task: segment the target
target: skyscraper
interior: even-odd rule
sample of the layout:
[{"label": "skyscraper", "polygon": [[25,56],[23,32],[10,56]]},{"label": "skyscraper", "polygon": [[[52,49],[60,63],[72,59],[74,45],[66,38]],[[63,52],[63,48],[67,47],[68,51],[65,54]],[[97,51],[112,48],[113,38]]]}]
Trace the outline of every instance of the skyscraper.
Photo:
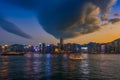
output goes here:
[{"label": "skyscraper", "polygon": [[45,43],[42,43],[42,53],[45,53]]},{"label": "skyscraper", "polygon": [[64,48],[64,42],[63,38],[60,38],[60,49],[63,50]]}]

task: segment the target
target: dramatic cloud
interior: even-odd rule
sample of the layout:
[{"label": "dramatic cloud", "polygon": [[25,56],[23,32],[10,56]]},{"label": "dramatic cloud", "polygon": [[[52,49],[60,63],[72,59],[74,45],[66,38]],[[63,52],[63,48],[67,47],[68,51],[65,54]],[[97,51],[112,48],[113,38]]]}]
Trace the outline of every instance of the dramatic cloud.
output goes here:
[{"label": "dramatic cloud", "polygon": [[7,31],[8,32],[12,33],[25,38],[30,39],[31,39],[31,36],[30,36],[22,31],[15,25],[12,23],[4,19],[0,18],[0,27]]},{"label": "dramatic cloud", "polygon": [[99,27],[100,21],[108,20],[107,19],[109,11],[110,13],[111,7],[115,2],[117,0],[6,0],[16,5],[23,6],[21,7],[32,9],[36,11],[38,16],[38,19],[40,23],[47,32],[53,35],[57,38],[63,37],[66,38],[70,38],[78,36],[83,34],[87,34],[98,30],[100,29],[100,25]]},{"label": "dramatic cloud", "polygon": [[110,10],[112,5],[114,4],[115,0],[73,0],[67,0],[67,3],[57,6],[53,6],[51,9],[51,6],[48,7],[39,12],[38,16],[40,24],[42,24],[44,29],[49,33],[53,35],[58,38],[60,37],[69,38],[78,36],[83,34],[87,34],[98,30],[100,29],[99,25],[101,20],[107,20],[108,14],[108,13]]}]

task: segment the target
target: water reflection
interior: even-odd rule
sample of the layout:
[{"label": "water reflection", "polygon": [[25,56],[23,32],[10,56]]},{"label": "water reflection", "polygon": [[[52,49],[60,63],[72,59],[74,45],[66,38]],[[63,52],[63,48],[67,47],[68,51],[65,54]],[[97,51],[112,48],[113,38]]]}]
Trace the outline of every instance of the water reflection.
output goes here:
[{"label": "water reflection", "polygon": [[70,63],[69,66],[69,79],[75,78],[74,77],[75,67],[76,67],[74,63]]},{"label": "water reflection", "polygon": [[63,54],[64,59],[65,58],[68,58],[68,54]]},{"label": "water reflection", "polygon": [[31,77],[32,67],[32,60],[31,62],[32,58],[32,55],[31,54],[27,54],[26,57],[26,66],[25,66],[26,78],[29,76]]},{"label": "water reflection", "polygon": [[120,55],[116,55],[98,54],[100,55],[92,54],[82,54],[82,55],[84,58],[85,59],[81,61],[77,60],[79,61],[70,60],[68,56],[70,55],[66,54],[43,54],[33,53],[29,53],[24,56],[18,57],[14,56],[10,57],[1,57],[0,55],[0,80],[74,80],[90,80],[100,80],[104,79],[109,80],[119,80],[119,78],[120,72],[119,74],[120,68],[120,62],[119,64],[120,59]]},{"label": "water reflection", "polygon": [[6,56],[2,57],[2,61],[0,65],[1,65],[0,68],[0,76],[2,80],[4,79],[8,79],[8,68],[9,62],[8,64],[9,60],[8,57],[4,57]]},{"label": "water reflection", "polygon": [[25,78],[32,79],[38,80],[40,77],[39,72],[40,64],[39,57],[40,59],[40,54],[35,53],[33,54],[30,53],[26,55],[27,59],[26,57],[26,72],[25,70],[26,74],[27,77]]},{"label": "water reflection", "polygon": [[81,61],[80,69],[82,73],[82,77],[87,79],[89,76],[89,67],[88,58],[88,54],[82,54],[82,55],[84,58],[85,59]]},{"label": "water reflection", "polygon": [[49,80],[51,73],[51,54],[46,54],[45,65],[45,76],[47,79],[48,80]]},{"label": "water reflection", "polygon": [[[108,57],[108,56],[105,56],[105,54],[102,54],[100,55],[100,66],[99,69],[100,69],[100,75],[101,75],[101,78],[104,78],[104,76],[106,76],[106,79],[113,80],[113,79],[119,79],[119,77],[117,76],[118,74],[120,74],[119,72],[120,69],[118,67],[120,65],[118,62],[120,59],[118,58],[119,57],[119,55],[113,55],[113,54],[110,54],[111,56]],[[113,74],[116,74],[117,73],[117,75],[114,76],[114,78],[113,78]],[[111,56],[112,56],[112,57]]]}]

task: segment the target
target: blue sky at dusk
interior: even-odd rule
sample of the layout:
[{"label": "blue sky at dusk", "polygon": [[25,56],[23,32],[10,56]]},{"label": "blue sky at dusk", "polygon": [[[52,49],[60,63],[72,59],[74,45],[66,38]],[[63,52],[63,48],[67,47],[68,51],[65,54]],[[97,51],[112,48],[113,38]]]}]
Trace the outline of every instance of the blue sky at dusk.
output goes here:
[{"label": "blue sky at dusk", "polygon": [[37,18],[36,17],[36,13],[30,10],[25,9],[18,6],[14,6],[10,4],[4,3],[0,3],[0,15],[4,17],[8,20],[14,23],[15,24],[21,29],[25,32],[29,34],[34,38],[32,39],[26,39],[13,34],[7,32],[0,28],[0,36],[1,38],[0,43],[4,43],[3,44],[7,43],[11,44],[12,43],[19,43],[23,44],[21,43],[32,44],[36,44],[40,42],[50,43],[48,42],[52,43],[51,39],[52,40],[56,43],[56,39],[52,36],[48,34],[43,30],[41,26],[38,22]]},{"label": "blue sky at dusk", "polygon": [[[120,35],[120,33],[116,33],[116,29],[120,29],[119,27],[115,28],[114,27],[114,26],[118,26],[120,25],[119,20],[117,23],[113,24],[103,25],[107,27],[100,29],[96,26],[94,25],[101,23],[99,20],[100,18],[97,16],[101,15],[103,15],[99,12],[102,7],[101,6],[102,1],[99,5],[99,0],[96,2],[93,0],[85,0],[87,1],[81,0],[75,1],[69,0],[71,1],[65,0],[53,0],[50,2],[47,0],[19,0],[17,1],[21,3],[17,3],[15,0],[1,0],[0,3],[0,18],[8,21],[11,23],[12,23],[17,26],[20,30],[12,29],[17,31],[21,31],[20,33],[12,32],[8,30],[9,31],[6,30],[2,27],[0,27],[0,44],[7,44],[5,43],[11,44],[15,43],[28,44],[38,44],[39,42],[50,43],[58,43],[58,39],[61,37],[63,37],[67,40],[64,42],[70,42],[75,43],[73,42],[79,43],[98,42],[103,42],[98,40],[99,39],[98,35],[102,35],[113,34],[115,31],[115,36],[113,37],[109,37],[109,39],[105,38],[105,36],[101,37],[104,43],[105,42],[111,41],[117,38],[119,38],[118,35]],[[104,12],[102,13],[108,14],[108,19],[115,18],[120,18],[120,0],[117,0],[117,1],[113,6],[107,3],[108,0],[106,0],[106,5],[110,6],[111,10],[111,12],[108,12],[104,10],[102,11],[101,9],[101,13]],[[86,12],[86,14],[96,16],[91,18],[88,16],[84,15],[86,17],[80,17],[83,16],[82,12],[88,11],[86,10],[89,10],[89,12]],[[103,30],[108,30],[108,33],[103,33],[100,31],[105,31]],[[91,36],[95,38],[92,39],[84,38],[87,36],[90,38]],[[30,36],[32,37],[31,39],[25,38],[26,36]],[[33,1],[37,1],[35,3],[31,4],[29,4]],[[95,14],[91,12],[98,12],[98,14]],[[87,4],[89,4],[89,6],[88,7],[84,6]],[[93,22],[89,21],[89,19],[93,20]],[[110,30],[109,26],[113,26],[112,27]],[[87,20],[82,20],[85,18],[87,18]],[[108,24],[110,20],[107,20]],[[90,6],[92,8],[88,8]],[[85,9],[85,10],[83,9],[84,7]],[[84,22],[83,23],[83,24],[80,23]],[[84,3],[83,5],[81,4]],[[80,21],[82,22],[77,22]],[[115,15],[116,13],[116,17]],[[0,25],[1,26],[1,22]]]}]

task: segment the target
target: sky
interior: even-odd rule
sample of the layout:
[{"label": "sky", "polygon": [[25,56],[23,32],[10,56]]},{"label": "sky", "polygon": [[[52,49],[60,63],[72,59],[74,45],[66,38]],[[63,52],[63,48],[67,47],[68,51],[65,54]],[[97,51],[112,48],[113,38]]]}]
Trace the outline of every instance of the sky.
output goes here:
[{"label": "sky", "polygon": [[50,0],[52,1],[46,0],[0,0],[0,44],[12,44],[16,43],[23,44],[28,44],[49,43],[57,43],[59,42],[59,38],[62,37],[64,38],[66,43],[78,43],[83,44],[91,42],[96,42],[100,43],[109,42],[114,40],[120,38],[120,0],[92,0],[64,0]]}]

